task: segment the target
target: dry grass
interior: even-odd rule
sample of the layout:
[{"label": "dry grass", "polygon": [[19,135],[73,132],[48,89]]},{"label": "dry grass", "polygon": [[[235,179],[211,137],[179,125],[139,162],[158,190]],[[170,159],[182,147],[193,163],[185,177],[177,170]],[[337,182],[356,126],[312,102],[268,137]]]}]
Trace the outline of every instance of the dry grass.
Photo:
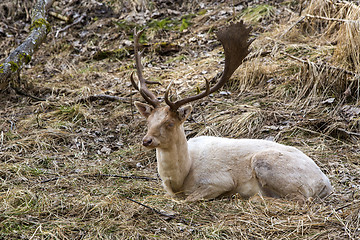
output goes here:
[{"label": "dry grass", "polygon": [[[129,100],[141,99],[139,95],[131,90],[128,77],[133,67],[133,59],[131,54],[121,59],[112,58],[96,61],[91,58],[100,49],[117,49],[119,43],[132,35],[114,24],[125,13],[117,18],[93,15],[101,6],[87,2],[56,1],[58,10],[76,5],[77,9],[90,12],[89,23],[73,28],[56,40],[53,33],[39,51],[32,67],[23,70],[22,77],[36,87],[31,92],[48,98],[46,102],[36,102],[10,92],[0,96],[0,239],[356,239],[360,232],[360,174],[359,169],[360,153],[359,136],[360,130],[359,81],[346,70],[358,74],[359,61],[358,24],[308,17],[294,25],[300,16],[292,14],[281,5],[273,5],[266,18],[253,20],[256,37],[251,55],[236,72],[223,91],[194,104],[193,114],[185,125],[187,136],[208,135],[235,137],[253,137],[273,140],[300,148],[313,159],[329,177],[335,189],[334,193],[326,199],[311,199],[304,204],[289,201],[254,196],[250,200],[237,197],[189,203],[167,197],[158,178],[154,151],[147,151],[139,144],[145,131],[145,122],[130,104],[131,101],[117,102],[102,100],[78,102],[99,93],[123,97]],[[170,38],[181,46],[180,52],[161,55],[155,52],[145,52],[145,74],[151,80],[159,80],[165,85],[175,78],[176,94],[182,96],[193,93],[203,85],[203,76],[210,79],[221,69],[222,49],[215,41],[211,29],[233,18],[232,12],[222,13],[230,6],[208,3],[205,14],[196,12],[189,30],[181,33],[174,30],[149,30],[162,41]],[[351,2],[319,0],[309,2],[303,14],[335,19],[358,20],[359,6]],[[153,8],[148,1],[113,1],[111,7],[115,13],[127,7],[131,10],[143,7]],[[78,43],[82,48],[72,44],[84,29],[92,32]],[[198,3],[185,1],[178,9],[196,9]],[[278,14],[285,19],[291,16],[292,23],[271,21]],[[166,86],[153,88],[161,97]],[[54,28],[64,27],[55,19],[51,19]],[[10,47],[12,42],[1,41],[2,46]],[[152,179],[128,178],[132,176],[144,176]],[[141,206],[128,198],[148,206]]]}]

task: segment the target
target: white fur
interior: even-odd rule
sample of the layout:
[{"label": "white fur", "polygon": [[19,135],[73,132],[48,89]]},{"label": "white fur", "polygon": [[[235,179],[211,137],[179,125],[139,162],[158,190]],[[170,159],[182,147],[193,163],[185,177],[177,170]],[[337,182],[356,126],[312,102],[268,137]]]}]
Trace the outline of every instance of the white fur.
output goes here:
[{"label": "white fur", "polygon": [[[197,200],[199,198],[210,198],[225,194],[231,194],[238,193],[244,197],[249,197],[257,193],[261,193],[267,196],[296,198],[300,199],[318,196],[323,197],[329,194],[332,190],[330,182],[313,160],[296,148],[279,144],[271,141],[251,139],[232,139],[204,136],[188,140],[188,144],[191,166],[190,170],[182,189],[188,197],[188,200]],[[203,189],[205,185],[207,190],[203,193],[199,194],[197,189]],[[193,199],[192,196],[197,196]]]},{"label": "white fur", "polygon": [[237,193],[244,197],[249,197],[259,193],[266,196],[297,199],[301,201],[311,197],[324,197],[331,193],[332,188],[329,180],[312,159],[296,148],[265,140],[247,139],[232,139],[206,136],[193,138],[187,142],[183,128],[183,123],[191,111],[191,107],[184,107],[179,110],[181,114],[172,112],[169,107],[157,108],[147,108],[145,104],[137,102],[135,104],[143,116],[147,117],[148,125],[148,132],[144,138],[144,143],[147,147],[156,148],[159,173],[166,191],[170,196],[184,195],[187,201],[195,201],[201,199],[209,199],[224,195],[229,195]]}]

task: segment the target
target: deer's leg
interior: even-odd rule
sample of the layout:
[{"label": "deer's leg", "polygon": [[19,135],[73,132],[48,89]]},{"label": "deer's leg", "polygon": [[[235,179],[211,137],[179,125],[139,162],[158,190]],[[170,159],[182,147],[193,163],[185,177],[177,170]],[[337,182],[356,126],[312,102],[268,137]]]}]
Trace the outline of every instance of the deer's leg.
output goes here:
[{"label": "deer's leg", "polygon": [[295,159],[292,158],[285,153],[274,150],[269,150],[258,153],[252,158],[252,167],[261,187],[261,191],[263,195],[273,197],[278,197],[296,199],[302,201],[306,199],[307,197],[312,195],[312,190],[307,184],[306,176],[302,175],[303,171],[298,165]]},{"label": "deer's leg", "polygon": [[218,188],[211,185],[205,185],[198,187],[194,192],[187,196],[188,197],[184,200],[188,202],[201,200],[204,199],[210,199],[218,197],[220,194],[221,196],[222,191],[218,191],[220,190]]},{"label": "deer's leg", "polygon": [[175,197],[175,194],[172,188],[171,187],[171,183],[170,179],[167,179],[163,181],[163,186],[167,193],[166,195],[173,197]]},{"label": "deer's leg", "polygon": [[196,201],[204,199],[213,199],[222,195],[231,190],[231,186],[220,185],[214,184],[203,184],[205,185],[201,185],[194,189],[193,190],[187,197],[187,198],[184,200],[189,202],[192,201]]}]

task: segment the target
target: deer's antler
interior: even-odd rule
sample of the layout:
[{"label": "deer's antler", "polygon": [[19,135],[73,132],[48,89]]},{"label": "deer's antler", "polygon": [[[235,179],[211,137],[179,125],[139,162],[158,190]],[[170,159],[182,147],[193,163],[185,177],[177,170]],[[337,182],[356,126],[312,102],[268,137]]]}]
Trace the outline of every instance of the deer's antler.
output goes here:
[{"label": "deer's antler", "polygon": [[240,65],[249,52],[248,48],[253,40],[249,40],[249,34],[252,29],[251,27],[247,28],[243,21],[241,21],[235,24],[232,24],[228,27],[217,32],[216,34],[218,39],[222,44],[224,49],[225,55],[225,65],[224,70],[219,81],[213,87],[209,88],[209,84],[206,79],[206,90],[203,92],[193,96],[179,100],[175,102],[171,102],[169,98],[169,92],[171,84],[169,86],[166,91],[165,96],[165,101],[170,107],[175,112],[179,107],[188,103],[202,98],[218,90],[225,84],[235,71]]},{"label": "deer's antler", "polygon": [[138,50],[139,42],[139,40],[144,30],[137,32],[135,27],[134,32],[134,47],[135,63],[137,71],[138,81],[139,79],[139,84],[136,84],[132,73],[130,77],[131,82],[134,88],[139,91],[143,98],[150,104],[155,107],[158,107],[160,104],[160,102],[154,94],[147,88],[146,84],[161,84],[158,82],[148,81],[143,78],[143,76],[142,71],[143,67],[141,63],[141,54]]},{"label": "deer's antler", "polygon": [[[175,112],[179,107],[188,103],[202,98],[220,89],[225,84],[242,62],[249,52],[248,48],[253,40],[249,40],[249,34],[252,29],[251,27],[246,27],[242,20],[240,22],[233,24],[226,28],[221,30],[216,33],[217,37],[222,44],[225,54],[225,67],[220,79],[214,86],[210,88],[208,80],[206,80],[206,90],[196,95],[192,96],[173,102],[169,98],[169,93],[172,83],[167,88],[164,99],[167,105]],[[142,68],[140,56],[138,49],[139,39],[143,31],[138,33],[134,29],[134,45],[136,68],[139,81],[139,85],[136,84],[133,78],[133,73],[131,76],[131,81],[134,88],[138,90],[144,99],[149,103],[155,107],[159,107],[160,102],[154,94],[147,88],[146,83],[151,84],[155,83],[160,84],[157,82],[151,82],[144,79],[142,75]]]}]

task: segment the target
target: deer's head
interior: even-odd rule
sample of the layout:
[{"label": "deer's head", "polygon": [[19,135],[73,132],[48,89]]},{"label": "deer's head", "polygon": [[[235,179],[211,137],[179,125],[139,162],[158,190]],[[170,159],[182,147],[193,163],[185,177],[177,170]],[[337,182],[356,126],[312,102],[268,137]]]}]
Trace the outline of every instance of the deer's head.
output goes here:
[{"label": "deer's head", "polygon": [[242,60],[249,54],[248,46],[253,42],[248,40],[251,29],[246,27],[241,21],[217,32],[216,34],[224,49],[225,55],[225,65],[224,70],[220,78],[214,86],[210,87],[208,81],[205,82],[205,90],[199,94],[172,102],[169,97],[169,92],[172,84],[170,84],[166,90],[164,98],[166,106],[162,106],[158,98],[148,89],[146,84],[160,84],[157,82],[148,81],[143,78],[142,71],[141,57],[138,49],[139,43],[139,39],[143,31],[139,32],[134,31],[134,50],[138,81],[138,85],[131,74],[131,80],[133,87],[139,91],[141,95],[148,103],[135,102],[135,105],[141,114],[147,119],[148,127],[148,131],[146,135],[143,139],[143,145],[150,148],[165,148],[174,141],[176,141],[178,134],[183,133],[183,124],[191,112],[192,108],[188,103],[202,98],[220,89],[225,84],[242,62]]}]

